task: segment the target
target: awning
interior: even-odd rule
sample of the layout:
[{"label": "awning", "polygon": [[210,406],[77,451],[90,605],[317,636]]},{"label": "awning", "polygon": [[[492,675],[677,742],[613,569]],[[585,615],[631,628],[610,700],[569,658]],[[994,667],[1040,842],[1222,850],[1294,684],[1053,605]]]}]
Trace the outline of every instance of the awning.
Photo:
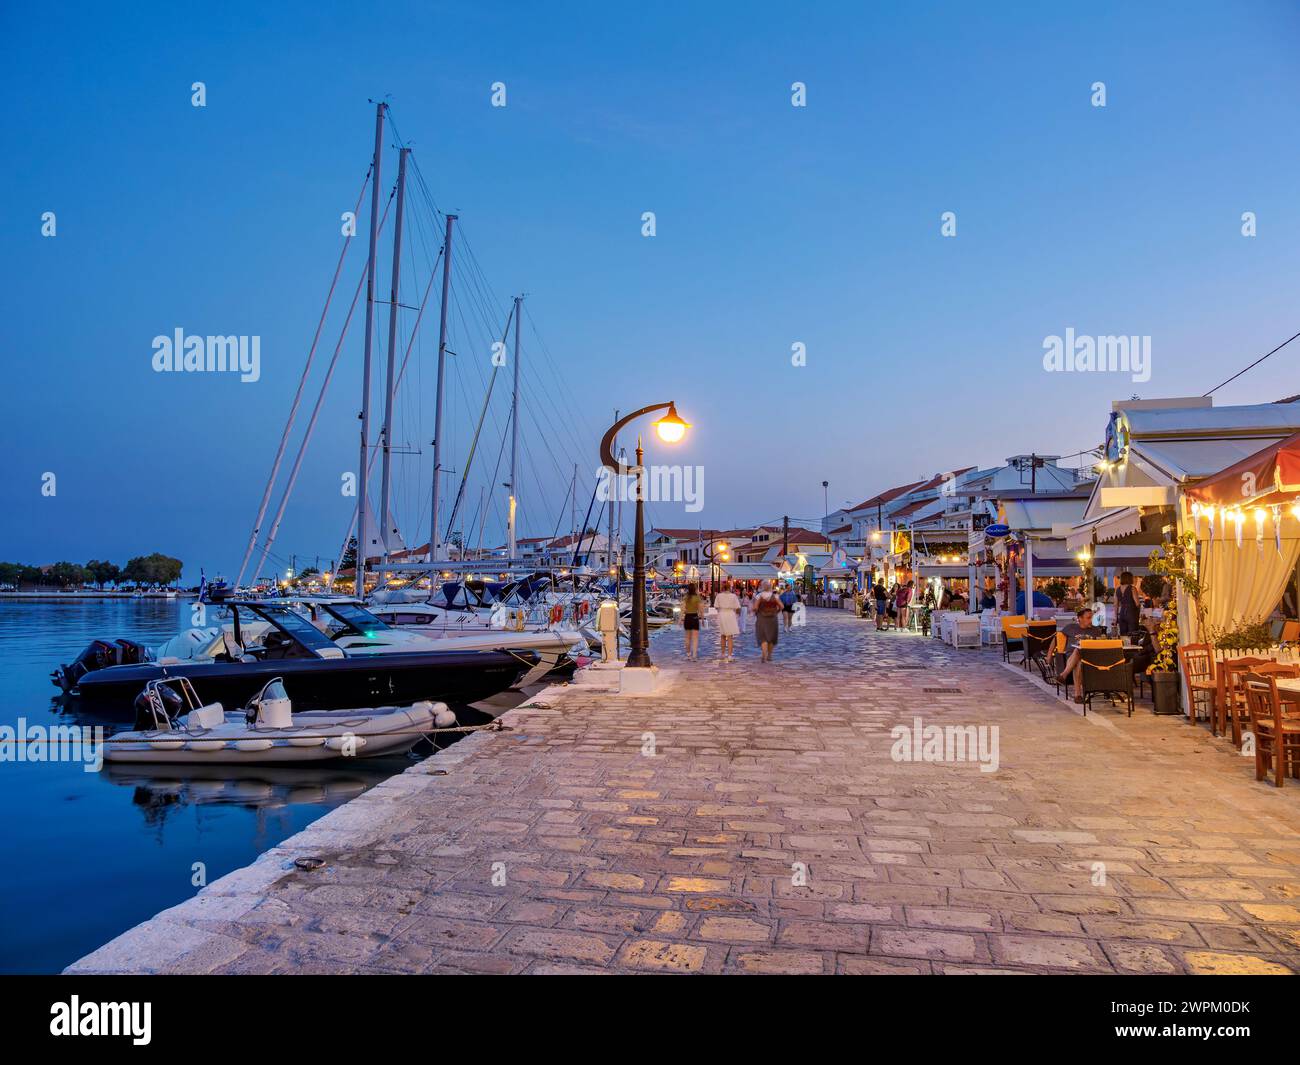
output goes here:
[{"label": "awning", "polygon": [[1267,505],[1290,502],[1300,491],[1300,432],[1279,442],[1270,445],[1244,458],[1185,491],[1186,499],[1205,505]]},{"label": "awning", "polygon": [[724,576],[741,580],[765,580],[774,578],[778,574],[776,569],[771,563],[743,563],[719,563],[719,569]]},{"label": "awning", "polygon": [[1076,525],[1066,538],[1066,547],[1073,552],[1090,547],[1094,541],[1101,543],[1129,536],[1142,530],[1141,510],[1137,507],[1126,507],[1102,514],[1088,522]]},{"label": "awning", "polygon": [[965,563],[957,564],[921,563],[916,568],[916,575],[921,578],[932,578],[965,579],[969,577],[969,566]]}]

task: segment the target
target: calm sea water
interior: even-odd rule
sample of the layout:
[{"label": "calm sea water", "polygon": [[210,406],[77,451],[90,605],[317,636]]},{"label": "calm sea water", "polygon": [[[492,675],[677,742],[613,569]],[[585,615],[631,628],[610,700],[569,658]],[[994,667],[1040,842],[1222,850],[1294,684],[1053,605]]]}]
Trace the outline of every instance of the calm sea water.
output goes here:
[{"label": "calm sea water", "polygon": [[[0,875],[0,972],[55,972],[139,922],[199,891],[193,882],[199,862],[208,883],[241,866],[332,809],[410,764],[406,759],[387,759],[338,769],[256,768],[200,772],[182,767],[111,769],[88,773],[77,763],[0,763],[0,806],[3,871]],[[56,665],[72,660],[94,636],[134,638],[153,646],[189,625],[189,601],[121,601],[49,603],[0,602],[0,724],[97,724],[56,703],[48,674]]]}]

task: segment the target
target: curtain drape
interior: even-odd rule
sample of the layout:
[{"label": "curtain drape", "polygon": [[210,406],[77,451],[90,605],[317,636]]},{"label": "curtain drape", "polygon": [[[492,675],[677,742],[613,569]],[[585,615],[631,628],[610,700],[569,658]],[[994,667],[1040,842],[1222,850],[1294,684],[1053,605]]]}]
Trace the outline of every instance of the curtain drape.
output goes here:
[{"label": "curtain drape", "polygon": [[1210,634],[1201,634],[1202,639],[1212,638],[1213,633],[1230,629],[1242,623],[1264,620],[1278,604],[1289,582],[1293,580],[1300,555],[1300,538],[1282,539],[1280,554],[1271,536],[1266,538],[1261,549],[1253,537],[1245,539],[1239,548],[1231,532],[1226,538],[1219,537],[1211,544],[1204,540],[1200,542],[1201,556],[1200,573],[1207,590],[1203,600]]}]

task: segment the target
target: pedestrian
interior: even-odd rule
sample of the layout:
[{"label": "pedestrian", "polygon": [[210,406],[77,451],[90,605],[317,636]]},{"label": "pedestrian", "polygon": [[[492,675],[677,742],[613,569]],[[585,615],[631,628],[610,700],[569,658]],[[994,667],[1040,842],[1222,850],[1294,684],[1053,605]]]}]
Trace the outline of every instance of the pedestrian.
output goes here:
[{"label": "pedestrian", "polygon": [[741,611],[741,603],[739,598],[731,589],[729,585],[724,584],[723,589],[716,598],[714,604],[718,614],[719,648],[719,657],[721,662],[731,661],[734,655],[735,643],[734,637],[739,634],[739,615]]},{"label": "pedestrian", "polygon": [[783,606],[775,588],[776,582],[772,581],[770,586],[764,588],[755,597],[752,609],[755,616],[755,627],[756,641],[761,648],[761,662],[771,662],[773,651],[778,641],[778,617],[782,612]]},{"label": "pedestrian", "polygon": [[882,631],[888,626],[888,592],[883,582],[878,582],[874,585],[873,594],[875,613],[876,627],[878,631]]},{"label": "pedestrian", "polygon": [[682,603],[682,620],[684,635],[686,657],[688,661],[696,660],[698,655],[700,620],[704,605],[696,584],[690,584]]},{"label": "pedestrian", "polygon": [[738,614],[738,621],[739,631],[742,635],[746,630],[746,616],[750,612],[752,605],[753,594],[751,589],[746,585],[742,585],[740,589],[739,596],[741,603],[741,608]]},{"label": "pedestrian", "polygon": [[1140,606],[1137,600],[1133,574],[1126,570],[1121,572],[1116,580],[1116,588],[1115,609],[1118,634],[1122,637],[1136,633],[1139,627],[1140,615]]},{"label": "pedestrian", "polygon": [[793,583],[781,593],[779,598],[782,605],[784,627],[787,631],[791,628],[794,605],[798,600],[798,596],[794,589]]},{"label": "pedestrian", "polygon": [[899,628],[907,628],[907,608],[912,596],[912,581],[908,580],[905,584],[899,586],[895,598],[895,608],[897,612],[897,623]]}]

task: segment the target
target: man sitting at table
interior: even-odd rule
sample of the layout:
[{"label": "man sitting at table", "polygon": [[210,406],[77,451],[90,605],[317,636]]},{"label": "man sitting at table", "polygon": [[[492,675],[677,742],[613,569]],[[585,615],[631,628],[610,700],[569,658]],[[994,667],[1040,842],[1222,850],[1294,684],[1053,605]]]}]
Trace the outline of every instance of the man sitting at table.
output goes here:
[{"label": "man sitting at table", "polygon": [[1057,678],[1061,684],[1073,683],[1076,703],[1082,703],[1081,687],[1082,677],[1081,652],[1079,646],[1080,640],[1099,638],[1106,636],[1106,630],[1102,627],[1093,625],[1093,610],[1089,607],[1083,607],[1076,612],[1077,621],[1064,626],[1060,631],[1066,636],[1066,650],[1067,657],[1064,668]]}]

